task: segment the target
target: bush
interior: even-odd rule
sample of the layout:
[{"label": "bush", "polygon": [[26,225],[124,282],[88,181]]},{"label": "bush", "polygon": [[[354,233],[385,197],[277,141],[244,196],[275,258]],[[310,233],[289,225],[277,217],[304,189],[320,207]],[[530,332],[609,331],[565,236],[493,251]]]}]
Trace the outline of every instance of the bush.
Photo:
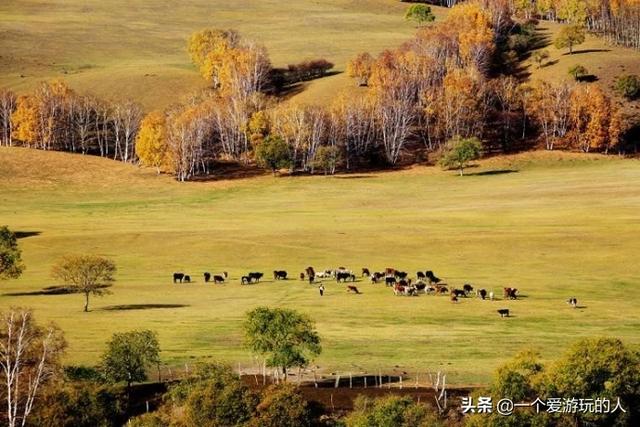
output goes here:
[{"label": "bush", "polygon": [[259,143],[256,147],[256,158],[259,164],[271,170],[275,174],[278,169],[289,167],[291,166],[291,156],[286,142],[281,137],[268,136],[265,140]]},{"label": "bush", "polygon": [[583,66],[578,64],[577,65],[570,67],[568,71],[568,74],[572,76],[576,81],[580,81],[583,78],[588,74],[588,70]]},{"label": "bush", "polygon": [[313,160],[311,164],[314,169],[319,169],[323,171],[325,175],[330,174],[334,174],[340,159],[340,153],[339,149],[335,146],[322,146],[317,149]]},{"label": "bush", "polygon": [[443,425],[442,421],[438,417],[434,409],[422,404],[418,404],[408,397],[392,396],[376,399],[371,399],[363,396],[359,396],[354,403],[354,411],[346,417],[345,422],[347,427],[391,426],[406,427],[435,427]]},{"label": "bush", "polygon": [[630,100],[634,100],[640,97],[640,77],[637,75],[625,75],[618,77],[615,83],[615,88],[618,93],[622,96]]},{"label": "bush", "polygon": [[449,141],[440,160],[440,164],[444,167],[458,167],[461,177],[463,174],[464,169],[470,161],[478,159],[481,155],[482,145],[478,138],[472,137],[474,138],[455,138]]},{"label": "bush", "polygon": [[263,398],[257,408],[257,412],[255,416],[249,424],[252,427],[302,427],[311,425],[311,414],[303,397],[296,388],[290,385],[276,385],[268,387],[263,394]]}]

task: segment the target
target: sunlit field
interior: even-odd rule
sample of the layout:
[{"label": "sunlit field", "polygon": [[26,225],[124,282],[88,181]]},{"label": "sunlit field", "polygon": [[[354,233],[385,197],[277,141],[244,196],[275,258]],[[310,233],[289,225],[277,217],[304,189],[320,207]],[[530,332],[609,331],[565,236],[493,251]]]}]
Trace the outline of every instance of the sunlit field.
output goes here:
[{"label": "sunlit field", "polygon": [[[0,222],[19,233],[27,270],[20,279],[1,283],[0,307],[32,306],[39,321],[54,321],[62,327],[69,342],[66,362],[95,364],[112,332],[146,328],[158,331],[164,363],[171,364],[203,358],[222,359],[251,366],[251,354],[242,347],[242,321],[245,311],[259,305],[296,308],[315,319],[325,349],[316,363],[326,371],[366,369],[445,370],[451,383],[468,384],[488,381],[491,370],[522,348],[537,347],[545,358],[555,357],[571,342],[582,336],[616,336],[632,346],[640,344],[639,284],[640,222],[640,169],[637,161],[591,155],[535,153],[482,161],[464,177],[432,167],[416,167],[400,171],[326,177],[275,177],[181,183],[153,171],[98,158],[14,148],[0,148]],[[378,270],[391,266],[411,272],[430,269],[452,286],[461,287],[465,282],[494,291],[502,299],[502,286],[516,286],[523,297],[515,301],[483,301],[471,297],[454,304],[445,296],[396,297],[390,289],[359,278],[360,296],[345,292],[345,286],[325,279],[326,293],[321,299],[316,288],[297,278],[309,264],[320,270],[344,265],[359,274],[362,267]],[[84,313],[81,295],[29,295],[54,284],[48,272],[58,256],[70,253],[94,253],[113,257],[119,269],[112,295],[91,299],[91,313]],[[228,271],[231,279],[224,285],[204,284],[202,273]],[[240,286],[240,276],[250,271],[265,271],[265,279],[258,285]],[[172,285],[172,272],[181,270],[194,278],[193,284]],[[274,282],[270,273],[276,269],[288,270],[291,280]],[[501,319],[495,310],[509,307],[513,317]],[[577,296],[579,308],[573,310],[564,300]]]}]

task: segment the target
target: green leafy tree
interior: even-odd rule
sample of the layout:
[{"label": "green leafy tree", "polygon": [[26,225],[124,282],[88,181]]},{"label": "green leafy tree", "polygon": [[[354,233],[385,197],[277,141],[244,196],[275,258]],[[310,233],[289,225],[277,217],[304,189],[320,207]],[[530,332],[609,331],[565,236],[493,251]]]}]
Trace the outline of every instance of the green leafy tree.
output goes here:
[{"label": "green leafy tree", "polygon": [[538,69],[542,67],[543,62],[548,59],[550,55],[548,51],[546,50],[537,50],[533,53],[532,58],[536,63]]},{"label": "green leafy tree", "polygon": [[147,368],[156,367],[160,362],[159,354],[160,350],[158,339],[155,332],[148,330],[141,330],[122,333],[115,333],[107,345],[107,349],[102,357],[101,369],[106,380],[113,383],[126,383],[128,390],[132,383],[145,381],[147,378]]},{"label": "green leafy tree", "polygon": [[634,100],[640,97],[640,76],[636,75],[623,75],[616,79],[615,86],[616,91],[622,96],[630,100]]},{"label": "green leafy tree", "polygon": [[585,31],[583,27],[579,25],[570,25],[566,26],[563,26],[554,42],[555,47],[558,49],[569,48],[569,54],[573,54],[573,47],[580,44],[584,43],[585,39]]},{"label": "green leafy tree", "polygon": [[449,141],[440,160],[441,165],[448,168],[457,167],[461,177],[464,173],[464,169],[470,161],[478,159],[481,154],[482,146],[480,140],[477,138],[473,137],[471,138],[455,138]]},{"label": "green leafy tree", "polygon": [[0,280],[11,279],[17,278],[22,274],[24,267],[21,257],[21,251],[17,243],[17,238],[15,233],[11,232],[7,226],[2,226],[0,229]]},{"label": "green leafy tree", "polygon": [[306,401],[299,391],[294,387],[290,385],[282,384],[284,385],[273,385],[266,389],[263,394],[263,398],[257,408],[256,414],[249,424],[250,427],[303,427],[311,425],[311,415]]},{"label": "green leafy tree", "polygon": [[588,70],[583,66],[578,64],[569,68],[568,73],[570,75],[574,78],[574,80],[578,81],[585,77],[588,73]]},{"label": "green leafy tree", "polygon": [[415,4],[408,8],[405,14],[405,19],[415,21],[419,26],[425,23],[432,22],[436,19],[430,7],[422,4]]},{"label": "green leafy tree", "polygon": [[320,338],[311,319],[293,310],[276,308],[259,307],[247,313],[244,325],[246,345],[254,353],[265,357],[267,366],[280,368],[286,376],[288,368],[306,366],[311,359],[321,353]]},{"label": "green leafy tree", "polygon": [[255,156],[259,164],[271,170],[275,174],[278,169],[290,167],[291,165],[291,155],[288,147],[286,143],[281,137],[269,136],[256,146]]},{"label": "green leafy tree", "polygon": [[442,426],[445,424],[439,418],[435,410],[426,405],[415,403],[412,398],[400,396],[390,396],[382,398],[373,399],[363,396],[359,396],[354,403],[354,410],[346,417],[345,421],[346,427],[361,427],[378,426],[393,427],[397,426],[402,427],[435,427]]},{"label": "green leafy tree", "polygon": [[312,162],[312,167],[315,169],[319,169],[323,171],[325,175],[330,174],[334,174],[337,166],[340,159],[340,152],[337,146],[320,146],[316,151],[314,158]]},{"label": "green leafy tree", "polygon": [[85,300],[84,311],[88,312],[90,295],[102,296],[109,293],[108,287],[112,285],[115,280],[114,275],[116,271],[115,263],[111,260],[104,257],[92,255],[70,255],[62,258],[53,266],[51,274],[55,278],[63,282],[71,291],[85,294]]}]

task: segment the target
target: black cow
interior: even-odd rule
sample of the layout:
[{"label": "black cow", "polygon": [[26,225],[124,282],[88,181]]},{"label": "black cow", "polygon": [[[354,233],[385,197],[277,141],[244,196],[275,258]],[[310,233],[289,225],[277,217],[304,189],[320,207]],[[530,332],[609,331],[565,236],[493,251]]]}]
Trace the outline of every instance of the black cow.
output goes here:
[{"label": "black cow", "polygon": [[301,272],[299,276],[299,277],[302,282],[305,278],[305,276],[303,272]]},{"label": "black cow", "polygon": [[503,294],[504,298],[513,299],[513,300],[517,299],[517,294],[518,290],[516,288],[506,287],[504,288],[503,289]]},{"label": "black cow", "polygon": [[245,285],[246,284],[250,284],[251,282],[251,277],[249,276],[242,276],[241,279],[241,284]]},{"label": "black cow", "polygon": [[185,276],[183,273],[173,273],[173,283],[177,283],[178,282],[182,283],[183,280]]},{"label": "black cow", "polygon": [[307,275],[307,276],[311,277],[315,277],[315,269],[314,271],[313,267],[310,266],[306,268],[305,271]]},{"label": "black cow", "polygon": [[568,301],[566,302],[574,308],[578,307],[577,306],[577,298],[573,297],[572,297],[567,300]]},{"label": "black cow", "polygon": [[363,277],[367,277],[370,276],[370,272],[368,268],[362,268],[362,275]]},{"label": "black cow", "polygon": [[426,287],[426,284],[424,283],[416,283],[415,287],[417,291],[425,291]]},{"label": "black cow", "polygon": [[356,286],[354,285],[347,285],[347,292],[353,292],[357,294],[360,294],[360,292]]},{"label": "black cow", "polygon": [[259,272],[251,272],[247,275],[250,277],[250,280],[256,282],[256,283],[260,281],[260,280],[263,276],[263,273]]},{"label": "black cow", "polygon": [[503,317],[509,317],[510,314],[509,309],[498,309],[497,311],[500,316]]},{"label": "black cow", "polygon": [[483,299],[481,300],[485,300],[487,295],[487,291],[484,289],[480,289],[478,292],[478,295]]},{"label": "black cow", "polygon": [[421,271],[418,271],[417,274],[417,279],[426,279],[426,278],[425,274]]},{"label": "black cow", "polygon": [[344,271],[338,271],[336,274],[336,280],[337,282],[344,281],[350,280],[348,279],[355,280],[355,276],[352,274],[348,272]]},{"label": "black cow", "polygon": [[205,272],[204,275],[204,280],[207,284],[209,282],[211,278],[211,274],[209,272]]},{"label": "black cow", "polygon": [[428,280],[430,284],[437,284],[441,282],[441,279],[435,276],[433,272],[429,270],[425,272],[425,275]]},{"label": "black cow", "polygon": [[396,284],[396,278],[393,276],[389,276],[385,277],[385,282],[386,286],[392,286]]},{"label": "black cow", "polygon": [[452,289],[451,291],[451,295],[458,297],[466,296],[466,294],[464,290],[456,289]]},{"label": "black cow", "polygon": [[184,275],[184,282],[189,283],[191,282],[190,276],[188,275]]},{"label": "black cow", "polygon": [[456,295],[452,294],[450,300],[451,298],[451,302],[457,303],[458,301],[458,297]]},{"label": "black cow", "polygon": [[287,279],[287,272],[283,270],[279,270],[281,271],[274,271],[273,273],[275,281],[276,280],[282,280]]},{"label": "black cow", "polygon": [[214,282],[215,284],[224,283],[225,279],[226,276],[219,275],[215,275],[213,276]]},{"label": "black cow", "polygon": [[469,284],[464,284],[463,287],[464,292],[467,294],[473,291],[473,286]]},{"label": "black cow", "polygon": [[394,276],[398,279],[406,279],[406,278],[408,275],[408,273],[403,271],[395,271],[395,272]]}]

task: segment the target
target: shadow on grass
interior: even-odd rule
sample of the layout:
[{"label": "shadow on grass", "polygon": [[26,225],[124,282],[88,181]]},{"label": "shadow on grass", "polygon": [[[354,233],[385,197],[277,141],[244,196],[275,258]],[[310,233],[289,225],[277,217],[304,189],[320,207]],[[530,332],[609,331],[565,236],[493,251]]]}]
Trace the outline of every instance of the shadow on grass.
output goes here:
[{"label": "shadow on grass", "polygon": [[39,231],[17,231],[14,233],[17,239],[21,239],[31,237],[40,235],[42,233]]},{"label": "shadow on grass", "polygon": [[[63,286],[49,286],[37,291],[21,292],[5,293],[1,295],[6,296],[29,296],[52,295],[65,295],[70,294],[81,293],[78,290]],[[113,285],[103,285],[98,288],[108,288]]]},{"label": "shadow on grass", "polygon": [[483,176],[500,175],[505,174],[516,173],[520,172],[518,170],[510,169],[496,169],[498,170],[493,170],[483,171],[479,172],[465,173],[466,176]]},{"label": "shadow on grass", "polygon": [[584,54],[589,53],[605,52],[609,52],[612,50],[608,49],[585,49],[581,50],[574,50],[573,53],[564,53],[563,56],[572,55]]},{"label": "shadow on grass", "polygon": [[375,175],[335,175],[334,178],[337,179],[369,179],[374,178],[377,176]]},{"label": "shadow on grass", "polygon": [[104,307],[100,310],[111,311],[117,311],[138,310],[157,309],[180,308],[189,307],[189,305],[181,304],[130,304],[126,305],[117,305]]}]

